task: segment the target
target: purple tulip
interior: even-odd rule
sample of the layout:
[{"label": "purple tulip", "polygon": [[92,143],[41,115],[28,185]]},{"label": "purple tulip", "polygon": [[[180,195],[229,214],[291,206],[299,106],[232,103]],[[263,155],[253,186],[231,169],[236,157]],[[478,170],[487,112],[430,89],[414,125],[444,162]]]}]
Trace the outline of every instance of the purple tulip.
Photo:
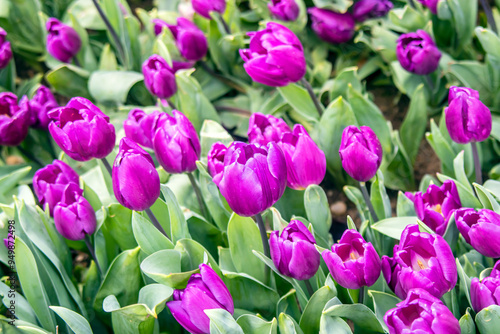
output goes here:
[{"label": "purple tulip", "polygon": [[214,11],[219,13],[222,14],[225,12],[226,6],[226,1],[224,0],[209,0],[211,1],[203,0],[193,0],[191,1],[193,9],[196,13],[208,19],[211,19],[210,12]]},{"label": "purple tulip", "polygon": [[417,288],[409,291],[405,300],[397,304],[397,307],[389,310],[384,316],[384,320],[389,329],[389,334],[407,334],[411,333],[442,334],[460,334],[461,330],[459,322],[448,308],[438,299],[422,289]]},{"label": "purple tulip", "polygon": [[285,133],[291,132],[290,128],[285,121],[272,115],[266,115],[259,113],[255,113],[250,116],[249,122],[248,133],[247,131],[249,142],[253,144],[255,143],[258,144],[265,145],[270,142],[276,142],[280,141],[282,135]]},{"label": "purple tulip", "polygon": [[376,18],[385,16],[393,7],[392,1],[387,0],[360,0],[354,4],[353,9],[353,16],[356,21],[361,22],[371,18]]},{"label": "purple tulip", "polygon": [[[177,25],[173,25],[163,22],[170,30],[175,40],[180,53],[185,59],[192,61],[197,61],[205,57],[208,50],[208,44],[207,39],[202,31],[193,23],[187,19],[181,17],[177,19]],[[160,26],[159,19],[155,19],[155,34],[158,30],[161,32]]]},{"label": "purple tulip", "polygon": [[418,224],[410,224],[403,231],[399,245],[395,245],[393,251],[393,258],[384,255],[382,258],[382,271],[385,279],[390,287],[400,299],[406,298],[409,291],[415,288],[422,288],[437,298],[441,297],[455,286],[457,281],[457,268],[455,263],[455,259],[449,245],[441,236],[424,232],[420,232]]},{"label": "purple tulip", "polygon": [[281,274],[291,277],[297,280],[308,280],[316,274],[320,264],[320,255],[315,247],[316,240],[312,234],[301,221],[293,220],[283,229],[280,236],[279,231],[272,231],[269,241],[271,257],[274,264]]},{"label": "purple tulip", "polygon": [[147,114],[141,109],[134,109],[130,111],[127,119],[124,122],[123,126],[126,136],[141,145],[149,148],[153,149],[152,141],[157,125],[161,119],[167,115],[166,113],[157,111]]},{"label": "purple tulip", "polygon": [[[69,183],[73,183],[78,186],[79,184],[79,175],[68,165],[62,161],[58,160],[54,160],[52,164],[46,166],[35,173],[33,179],[33,187],[35,192],[42,207],[44,207],[47,203],[51,215],[53,216],[54,208],[62,199],[64,190]],[[80,188],[79,196],[84,192]]]},{"label": "purple tulip", "polygon": [[417,30],[417,32],[412,32],[401,35],[397,40],[396,53],[398,59],[402,67],[409,72],[420,75],[426,75],[435,71],[439,65],[439,61],[441,57],[441,53],[432,39],[425,30]]},{"label": "purple tulip", "polygon": [[69,63],[74,56],[78,53],[81,47],[81,40],[76,30],[69,26],[60,22],[60,21],[55,18],[49,18],[46,24],[47,36],[47,49],[48,53],[61,62]]},{"label": "purple tulip", "polygon": [[211,176],[213,177],[224,170],[224,160],[227,150],[226,146],[220,142],[215,142],[208,153],[207,162],[208,170]]},{"label": "purple tulip", "polygon": [[41,85],[37,90],[33,98],[29,101],[29,105],[32,113],[32,122],[35,127],[47,130],[48,126],[51,121],[48,112],[55,108],[58,108],[59,106],[54,96],[48,87]]},{"label": "purple tulip", "polygon": [[188,331],[195,334],[206,334],[210,333],[210,320],[204,311],[211,309],[223,309],[232,314],[234,313],[234,304],[230,293],[222,280],[212,268],[205,264],[199,264],[200,273],[192,274],[189,279],[186,288],[181,290],[175,290],[173,294],[173,300],[166,303],[175,319]]},{"label": "purple tulip", "polygon": [[265,85],[276,87],[285,86],[291,83],[297,82],[303,78],[306,72],[306,63],[302,45],[300,41],[292,31],[280,24],[273,22],[268,22],[265,29],[255,32],[248,32],[247,34],[250,38],[249,49],[240,49],[240,54],[245,63],[244,67],[249,76],[255,81]]},{"label": "purple tulip", "polygon": [[352,39],[355,31],[355,21],[353,17],[350,13],[338,13],[331,10],[315,7],[308,9],[312,22],[312,28],[317,35],[322,39],[330,43],[338,44],[347,42]]},{"label": "purple tulip", "polygon": [[63,191],[62,200],[54,207],[54,221],[56,228],[61,235],[66,238],[72,240],[83,240],[86,234],[94,234],[96,227],[96,216],[92,207],[86,199],[82,195],[82,190],[74,183],[69,183]]},{"label": "purple tulip", "polygon": [[449,105],[445,110],[445,120],[448,131],[453,141],[462,144],[466,144],[472,142],[480,142],[486,140],[490,135],[492,128],[492,118],[490,110],[479,100],[479,93],[473,89],[461,87],[452,86],[449,91]]},{"label": "purple tulip", "polygon": [[437,9],[438,3],[442,0],[417,0],[423,5],[429,8],[430,10],[433,14],[437,14]]},{"label": "purple tulip", "polygon": [[282,151],[276,143],[270,143],[266,146],[255,144],[246,144],[242,142],[233,142],[229,147],[225,155],[224,162],[224,170],[214,176],[213,180],[216,184],[232,210],[241,216],[252,216],[262,212],[272,206],[283,194],[286,187],[287,177],[286,161]]},{"label": "purple tulip", "polygon": [[86,99],[81,97],[76,97],[71,99],[65,107],[56,108],[49,111],[49,117],[54,121],[49,124],[49,130],[55,141],[66,154],[73,159],[79,161],[86,161],[94,158],[103,159],[114,149],[116,136],[114,126],[109,121],[109,117],[102,112],[99,108]]},{"label": "purple tulip", "polygon": [[455,183],[450,180],[446,180],[440,187],[433,184],[430,185],[425,193],[419,192],[415,194],[407,192],[405,194],[408,198],[414,202],[414,207],[418,217],[421,220],[434,231],[439,235],[443,236],[448,226],[449,219],[456,210],[462,207],[459,195]]},{"label": "purple tulip", "polygon": [[284,21],[294,21],[298,18],[300,11],[299,7],[295,0],[271,0],[268,4],[269,10],[274,18]]},{"label": "purple tulip", "polygon": [[301,190],[306,189],[309,185],[321,183],[326,173],[326,158],[324,153],[311,138],[305,128],[301,124],[296,124],[292,132],[287,132],[282,135],[281,140],[278,144],[284,153],[287,165],[287,186],[296,190]]},{"label": "purple tulip", "polygon": [[374,131],[369,126],[362,126],[358,128],[352,125],[347,127],[343,130],[339,152],[343,167],[347,173],[354,179],[361,182],[365,182],[374,177],[381,164],[383,155],[382,147]]},{"label": "purple tulip", "polygon": [[483,255],[489,257],[496,258],[500,257],[500,215],[493,211],[486,209],[481,209],[476,212],[473,208],[463,208],[455,211],[455,220],[458,229],[466,241],[476,250]]},{"label": "purple tulip", "polygon": [[5,146],[17,146],[24,140],[27,135],[30,123],[31,123],[31,111],[29,107],[28,99],[25,95],[18,104],[17,96],[15,94],[8,92],[2,92],[0,95],[0,145]]},{"label": "purple tulip", "polygon": [[471,303],[473,308],[476,313],[480,312],[482,309],[492,305],[500,305],[500,261],[497,261],[489,276],[482,279],[480,282],[478,278],[472,278],[471,283],[470,291]]},{"label": "purple tulip", "polygon": [[326,250],[322,252],[323,258],[334,280],[340,285],[346,288],[353,289],[358,289],[364,286],[370,286],[374,284],[380,276],[381,268],[381,260],[377,252],[371,243],[364,240],[360,233],[354,230],[348,229],[344,233],[338,243],[332,246],[332,251]]},{"label": "purple tulip", "polygon": [[[4,244],[7,249],[7,250],[11,250],[15,251],[15,247],[13,243],[15,242],[15,237],[14,233],[11,232],[14,230],[8,230],[7,238],[4,238],[3,240]],[[10,248],[9,245],[9,241],[10,243]]]},{"label": "purple tulip", "polygon": [[2,69],[6,67],[12,58],[12,51],[10,42],[6,40],[7,33],[4,29],[0,27],[0,69]]},{"label": "purple tulip", "polygon": [[142,64],[142,70],[144,77],[144,82],[146,87],[151,93],[159,98],[164,99],[169,98],[175,94],[177,90],[177,88],[174,70],[169,65],[160,55],[152,55]]},{"label": "purple tulip", "polygon": [[153,147],[159,163],[169,174],[177,173],[192,172],[197,169],[196,162],[200,157],[201,148],[198,136],[194,127],[187,117],[177,110],[173,110],[173,116],[166,114],[158,122],[155,134],[153,138]]}]

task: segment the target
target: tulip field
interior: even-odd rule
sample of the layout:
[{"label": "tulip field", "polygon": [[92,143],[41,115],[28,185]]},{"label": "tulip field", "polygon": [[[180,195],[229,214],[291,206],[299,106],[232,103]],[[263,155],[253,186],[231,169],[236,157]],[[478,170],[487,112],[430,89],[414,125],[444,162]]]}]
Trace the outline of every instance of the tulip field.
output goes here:
[{"label": "tulip field", "polygon": [[233,334],[375,334],[495,334],[500,333],[500,34],[500,0],[0,0],[0,240],[0,333]]}]

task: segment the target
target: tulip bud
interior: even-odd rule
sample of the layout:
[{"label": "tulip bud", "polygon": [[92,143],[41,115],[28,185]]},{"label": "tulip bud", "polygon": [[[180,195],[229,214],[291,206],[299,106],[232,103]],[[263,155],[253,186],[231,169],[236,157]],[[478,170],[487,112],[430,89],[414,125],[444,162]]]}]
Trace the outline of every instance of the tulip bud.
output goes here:
[{"label": "tulip bud", "polygon": [[461,330],[459,322],[448,308],[438,299],[422,289],[417,288],[410,291],[405,300],[397,304],[397,307],[389,310],[384,316],[384,320],[388,327],[390,334],[422,333],[435,334],[460,334]]},{"label": "tulip bud", "polygon": [[286,21],[294,21],[298,18],[300,11],[299,7],[295,0],[272,0],[268,5],[269,11],[271,12],[272,16],[279,20]]},{"label": "tulip bud", "polygon": [[291,189],[300,190],[306,189],[309,185],[321,183],[326,173],[326,158],[324,153],[311,138],[308,133],[302,125],[296,124],[292,132],[284,133],[281,138],[281,140],[278,144],[282,150],[286,159],[287,169],[287,184]]},{"label": "tulip bud", "polygon": [[417,32],[412,32],[401,35],[397,40],[396,53],[398,59],[402,67],[409,72],[420,75],[426,75],[435,71],[438,67],[441,56],[441,53],[428,33],[422,30],[417,30]]},{"label": "tulip bud", "polygon": [[4,29],[0,27],[0,69],[2,69],[6,67],[12,58],[12,53],[11,46],[10,42],[6,40],[7,33],[6,33]]},{"label": "tulip bud", "polygon": [[479,313],[482,309],[492,305],[500,305],[500,261],[497,261],[489,276],[482,279],[480,282],[478,278],[472,278],[471,282],[470,291],[471,303],[473,308],[476,313]]},{"label": "tulip bud", "polygon": [[37,90],[33,98],[29,101],[29,105],[31,110],[32,116],[32,122],[35,127],[47,130],[49,124],[51,120],[48,114],[49,111],[55,108],[58,108],[59,106],[54,96],[48,87],[41,85]]},{"label": "tulip bud", "polygon": [[491,210],[485,209],[478,210],[477,212],[471,208],[463,208],[455,211],[455,220],[458,229],[466,241],[468,243],[476,250],[483,255],[489,257],[496,258],[500,257],[500,215]]},{"label": "tulip bud", "polygon": [[377,280],[380,275],[381,269],[381,261],[379,256],[372,244],[364,240],[360,233],[354,230],[348,229],[344,233],[338,243],[332,246],[332,251],[325,250],[322,254],[324,260],[334,280],[340,285],[346,288],[353,289],[359,289],[360,287],[373,285]]},{"label": "tulip bud", "polygon": [[249,142],[253,144],[255,143],[265,145],[270,142],[276,142],[280,141],[281,137],[284,133],[291,132],[290,127],[281,118],[277,118],[272,115],[266,115],[259,113],[255,113],[250,116],[249,122],[248,133],[247,131]]},{"label": "tulip bud", "polygon": [[373,130],[367,126],[362,126],[358,128],[352,125],[347,127],[343,130],[339,152],[343,167],[347,173],[354,179],[360,182],[365,182],[374,177],[382,161],[383,153],[381,144]]},{"label": "tulip bud", "polygon": [[175,94],[177,90],[177,87],[175,77],[175,73],[173,70],[163,58],[158,55],[152,55],[142,64],[142,70],[144,77],[144,82],[147,89],[154,95],[161,99],[165,99],[169,98]]},{"label": "tulip bud", "polygon": [[167,25],[176,41],[177,46],[181,55],[188,60],[193,61],[197,61],[204,58],[208,50],[208,42],[203,32],[192,22],[184,18],[181,17],[177,19],[177,25]]},{"label": "tulip bud", "polygon": [[192,172],[197,169],[196,162],[200,157],[201,152],[201,148],[198,136],[194,127],[187,117],[177,110],[173,110],[173,116],[165,115],[158,123],[153,139],[153,147],[159,163],[168,173],[177,173]]},{"label": "tulip bud", "polygon": [[271,257],[274,264],[281,274],[291,277],[297,280],[308,280],[316,274],[320,264],[320,255],[315,247],[316,240],[312,234],[301,221],[293,220],[283,230],[280,236],[279,231],[272,231],[269,241]]},{"label": "tulip bud", "polygon": [[442,0],[418,0],[421,4],[429,8],[430,10],[433,14],[437,14],[437,9],[438,3]]},{"label": "tulip bud", "polygon": [[191,1],[193,9],[196,13],[208,19],[211,19],[210,12],[214,11],[219,13],[222,14],[225,12],[226,6],[226,1],[224,0],[209,0],[211,1],[203,0],[193,0]]},{"label": "tulip bud", "polygon": [[479,93],[472,89],[452,86],[449,91],[449,105],[445,110],[445,120],[448,131],[452,140],[461,144],[466,144],[470,142],[480,142],[486,140],[490,135],[492,128],[492,118],[490,110],[479,100]]},{"label": "tulip bud", "polygon": [[309,9],[308,9],[312,22],[312,28],[317,35],[322,39],[328,42],[336,44],[345,43],[352,39],[355,31],[355,21],[353,17],[350,13],[338,13],[331,10],[314,7]]},{"label": "tulip bud", "polygon": [[30,111],[27,97],[23,97],[18,106],[17,97],[15,94],[8,92],[2,92],[0,95],[0,145],[5,146],[17,146],[24,140],[27,135],[31,119],[31,111]]},{"label": "tulip bud", "polygon": [[270,143],[266,146],[255,144],[247,144],[240,142],[233,142],[229,147],[225,155],[224,162],[224,170],[214,176],[213,180],[216,184],[232,210],[241,216],[252,216],[262,212],[272,206],[283,195],[286,185],[287,176],[286,161],[284,156],[281,150],[276,143]]},{"label": "tulip bud", "polygon": [[393,7],[392,1],[387,0],[360,0],[354,4],[353,9],[353,16],[356,21],[361,22],[371,18],[376,18],[385,16]]},{"label": "tulip bud", "polygon": [[443,236],[448,226],[448,222],[455,210],[462,207],[459,195],[455,184],[452,180],[447,180],[440,187],[436,185],[432,184],[428,187],[425,193],[418,192],[414,195],[408,192],[404,194],[414,203],[414,207],[418,218],[426,224],[430,228],[438,234]]},{"label": "tulip bud", "polygon": [[155,111],[147,115],[143,110],[139,109],[134,109],[130,111],[127,119],[124,122],[123,126],[126,136],[141,145],[152,149],[153,147],[152,140],[158,123],[162,117],[166,117],[167,114],[163,112]]},{"label": "tulip bud", "polygon": [[55,141],[66,154],[73,159],[79,161],[86,161],[95,158],[101,159],[107,156],[114,148],[116,136],[114,126],[109,123],[109,117],[102,112],[99,108],[86,99],[81,97],[76,97],[71,99],[65,107],[56,108],[49,111],[49,117],[54,121],[49,124],[49,130]]},{"label": "tulip bud", "polygon": [[207,161],[208,170],[211,176],[213,177],[224,170],[224,159],[227,151],[227,147],[220,142],[215,142],[212,146],[208,154]]},{"label": "tulip bud", "polygon": [[409,291],[415,288],[422,288],[437,298],[441,297],[455,286],[457,281],[457,269],[454,256],[448,244],[441,236],[424,232],[420,232],[418,224],[410,224],[403,231],[399,245],[395,245],[393,251],[393,258],[384,255],[382,258],[382,271],[385,279],[390,287],[398,297],[402,299],[406,298]]},{"label": "tulip bud", "polygon": [[63,191],[62,200],[54,207],[54,221],[56,228],[61,235],[66,238],[72,240],[83,240],[86,234],[94,234],[96,227],[96,216],[92,207],[86,199],[82,195],[82,190],[74,183],[69,183]]},{"label": "tulip bud", "polygon": [[240,49],[240,54],[245,63],[244,67],[248,75],[255,81],[265,85],[276,87],[285,86],[291,83],[297,82],[303,78],[306,72],[306,63],[302,45],[300,41],[292,31],[280,24],[273,22],[268,22],[265,30],[254,32],[249,32],[250,40],[249,49]]},{"label": "tulip bud", "polygon": [[210,333],[210,320],[204,311],[211,309],[223,309],[232,314],[234,313],[234,304],[230,293],[222,280],[212,268],[205,264],[199,264],[200,273],[192,274],[189,279],[186,288],[181,290],[175,290],[173,294],[173,300],[166,303],[175,319],[188,331],[195,334],[206,334]]},{"label": "tulip bud", "polygon": [[81,40],[76,30],[69,26],[60,22],[60,21],[55,18],[49,18],[46,24],[47,36],[47,49],[48,53],[61,62],[69,63],[74,56],[79,52],[81,45]]}]

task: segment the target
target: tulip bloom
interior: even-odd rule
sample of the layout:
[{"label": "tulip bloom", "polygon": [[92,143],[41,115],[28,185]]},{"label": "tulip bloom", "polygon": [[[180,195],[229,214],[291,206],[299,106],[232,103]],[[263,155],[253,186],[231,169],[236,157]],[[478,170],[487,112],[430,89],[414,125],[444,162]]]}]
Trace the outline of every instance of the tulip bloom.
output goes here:
[{"label": "tulip bloom", "polygon": [[298,18],[300,11],[299,7],[295,0],[271,0],[268,4],[268,8],[271,13],[273,17],[283,21],[294,21]]},{"label": "tulip bloom", "polygon": [[290,83],[297,82],[303,78],[306,72],[306,63],[302,45],[300,41],[292,31],[280,24],[273,22],[268,22],[265,29],[260,31],[247,33],[250,37],[250,42],[249,49],[240,49],[240,54],[245,63],[244,67],[249,76],[255,81],[265,85],[276,87],[286,86]]},{"label": "tulip bloom", "polygon": [[500,215],[493,211],[487,209],[483,209],[476,211],[470,208],[463,208],[455,211],[455,220],[458,229],[466,241],[476,250],[483,255],[489,257],[496,258],[500,257]]},{"label": "tulip bloom", "polygon": [[127,119],[124,122],[123,126],[126,136],[141,145],[149,148],[153,149],[152,141],[158,123],[164,116],[165,118],[167,114],[163,112],[155,111],[147,115],[143,110],[139,109],[134,109],[130,111]]},{"label": "tulip bloom", "polygon": [[323,251],[322,256],[334,280],[340,285],[346,288],[353,289],[358,289],[364,286],[370,286],[374,284],[380,275],[381,269],[381,260],[378,254],[372,244],[364,240],[360,233],[354,230],[348,229],[344,233],[338,243],[333,245],[331,251],[327,250]]},{"label": "tulip bloom", "polygon": [[322,39],[330,43],[337,44],[348,42],[353,37],[355,30],[355,21],[353,17],[350,13],[338,13],[331,10],[314,7],[309,9],[308,9],[312,22],[312,28],[317,35]]},{"label": "tulip bloom", "polygon": [[397,307],[389,310],[384,316],[384,320],[389,329],[389,334],[423,333],[434,334],[460,334],[461,330],[459,322],[448,308],[438,299],[422,289],[417,288],[410,290],[405,300],[397,304]]},{"label": "tulip bloom", "polygon": [[[184,18],[181,17],[177,19],[177,25],[172,25],[165,23],[172,33],[180,53],[185,59],[192,61],[197,61],[205,57],[208,50],[208,44],[207,39],[202,31],[192,22]],[[155,20],[155,33],[157,30],[157,22],[162,20]]]},{"label": "tulip bloom", "polygon": [[448,226],[448,222],[455,210],[461,208],[461,203],[455,183],[450,180],[446,180],[440,187],[433,184],[430,185],[425,193],[419,192],[414,194],[407,192],[405,194],[414,204],[415,210],[419,219],[421,220],[434,231],[438,234],[443,236]]},{"label": "tulip bloom", "polygon": [[112,173],[113,189],[115,196],[120,204],[132,210],[142,211],[151,207],[159,197],[160,193],[160,179],[151,156],[132,140],[125,137],[121,141],[119,147],[119,151],[114,162]]},{"label": "tulip bloom", "polygon": [[47,49],[48,53],[61,62],[69,63],[74,56],[78,53],[81,47],[81,40],[76,30],[69,26],[60,22],[60,21],[55,18],[49,18],[46,24],[47,36]]},{"label": "tulip bloom", "polygon": [[48,87],[41,85],[37,90],[33,98],[29,101],[29,105],[31,110],[32,116],[32,122],[35,127],[47,130],[48,126],[51,121],[48,112],[54,109],[59,107],[59,106],[54,96]]},{"label": "tulip bloom", "polygon": [[442,0],[417,0],[423,5],[429,8],[430,10],[433,14],[437,14],[437,9],[438,3]]},{"label": "tulip bloom", "polygon": [[320,264],[320,256],[315,247],[316,240],[312,234],[301,221],[293,220],[283,230],[280,236],[279,231],[272,231],[269,241],[271,257],[274,264],[281,274],[291,277],[298,280],[308,280],[316,274]]},{"label": "tulip bloom", "polygon": [[28,100],[26,96],[23,97],[18,105],[17,95],[9,92],[2,92],[0,95],[0,145],[5,146],[17,146],[24,140],[27,135],[30,123],[31,123],[31,111],[29,107]]},{"label": "tulip bloom", "polygon": [[416,288],[422,288],[437,298],[441,297],[455,286],[457,281],[457,269],[452,251],[447,243],[441,236],[424,232],[420,232],[418,224],[413,224],[407,226],[403,231],[399,245],[395,245],[393,251],[394,257],[390,259],[387,255],[382,257],[382,271],[385,279],[390,287],[400,299],[406,298],[410,290]]},{"label": "tulip bloom", "polygon": [[279,146],[275,143],[270,143],[266,146],[255,144],[247,144],[240,142],[233,142],[229,147],[224,158],[224,170],[214,176],[213,180],[216,184],[232,210],[241,216],[252,216],[262,212],[272,206],[283,194],[286,186],[287,176],[286,160]]},{"label": "tulip bloom", "polygon": [[114,149],[116,136],[114,126],[109,123],[109,117],[87,99],[80,97],[76,97],[71,99],[65,107],[56,108],[49,111],[49,117],[54,121],[49,124],[49,130],[54,139],[61,149],[73,159],[79,161],[86,161],[95,158],[103,159]]},{"label": "tulip bloom", "polygon": [[233,315],[234,311],[234,304],[230,293],[222,280],[212,268],[205,264],[199,264],[200,273],[192,274],[189,279],[186,288],[181,290],[175,290],[173,294],[173,300],[166,303],[175,319],[188,331],[195,334],[206,334],[210,333],[210,320],[204,311],[211,309],[224,309]]},{"label": "tulip bloom", "polygon": [[0,27],[0,69],[2,69],[6,67],[12,58],[12,53],[11,46],[10,42],[6,40],[6,38],[7,34],[4,29]]},{"label": "tulip bloom", "polygon": [[354,179],[360,182],[365,182],[374,177],[382,161],[383,152],[381,144],[373,130],[367,126],[362,126],[358,128],[352,125],[345,128],[342,135],[339,152],[343,167],[347,173]]},{"label": "tulip bloom", "polygon": [[161,99],[165,99],[169,98],[175,94],[177,90],[177,87],[175,79],[175,72],[166,61],[165,59],[158,55],[152,55],[142,64],[142,70],[144,77],[144,83],[147,89],[154,95]]},{"label": "tulip bloom", "polygon": [[417,32],[412,32],[401,35],[397,40],[396,53],[398,60],[403,68],[409,72],[420,75],[426,75],[435,71],[439,65],[439,61],[441,57],[441,53],[432,39],[425,30],[417,30]]},{"label": "tulip bloom", "polygon": [[225,12],[226,6],[226,1],[224,0],[209,0],[211,1],[203,0],[193,0],[191,1],[193,9],[196,13],[208,19],[211,19],[210,12],[214,11],[219,13],[222,14]]},{"label": "tulip bloom", "polygon": [[361,22],[371,18],[376,18],[385,16],[393,7],[392,1],[387,0],[360,0],[354,4],[353,9],[353,16],[356,21]]},{"label": "tulip bloom", "polygon": [[248,133],[247,131],[249,142],[253,144],[255,143],[265,145],[270,142],[276,142],[280,141],[281,137],[284,133],[291,132],[290,128],[283,119],[276,117],[272,115],[266,115],[259,113],[255,113],[250,116],[249,122]]},{"label": "tulip bloom", "polygon": [[471,303],[473,308],[476,313],[480,312],[484,308],[493,305],[500,305],[500,260],[495,265],[488,277],[482,279],[480,282],[478,278],[472,278],[471,283],[470,291]]},{"label": "tulip bloom", "polygon": [[215,142],[212,146],[208,154],[207,161],[208,170],[211,176],[213,177],[224,170],[224,159],[227,151],[227,147],[220,142]]}]

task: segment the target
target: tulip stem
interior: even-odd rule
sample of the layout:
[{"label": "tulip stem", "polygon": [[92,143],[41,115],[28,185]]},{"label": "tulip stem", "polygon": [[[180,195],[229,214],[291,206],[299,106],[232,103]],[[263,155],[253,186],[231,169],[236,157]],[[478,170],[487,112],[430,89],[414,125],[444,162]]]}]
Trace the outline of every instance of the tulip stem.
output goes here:
[{"label": "tulip stem", "polygon": [[110,175],[111,177],[112,175],[112,168],[108,161],[107,162],[106,158],[102,158],[101,160],[103,163],[106,169]]},{"label": "tulip stem", "polygon": [[236,90],[241,93],[246,93],[246,89],[239,84],[235,82],[235,81],[228,78],[215,72],[212,68],[209,67],[207,63],[203,61],[199,61],[198,63],[202,68],[203,70],[220,81],[224,84]]},{"label": "tulip stem", "polygon": [[314,291],[310,282],[310,280],[304,280],[304,282],[305,284],[310,297],[312,297],[314,293]]},{"label": "tulip stem", "polygon": [[81,67],[81,65],[76,56],[74,57],[73,58],[74,63],[77,67]]},{"label": "tulip stem", "polygon": [[493,16],[491,8],[487,0],[480,0],[482,6],[487,18],[487,20],[492,30],[496,33],[494,34],[498,34],[498,32],[495,20]]},{"label": "tulip stem", "polygon": [[408,0],[409,5],[413,8],[416,8],[415,5],[414,1],[412,0]]},{"label": "tulip stem", "polygon": [[95,251],[92,245],[89,234],[85,234],[84,240],[87,247],[97,267],[99,272],[101,275],[101,277],[103,273],[96,256]]},{"label": "tulip stem", "polygon": [[271,258],[269,244],[266,229],[264,224],[263,219],[260,213],[259,213],[255,215],[255,216],[259,229],[263,245],[264,253],[268,258]]},{"label": "tulip stem", "polygon": [[360,187],[366,204],[367,204],[370,214],[371,215],[374,222],[378,222],[378,218],[376,214],[369,195],[368,191],[366,187],[366,183],[364,182],[360,182]]},{"label": "tulip stem", "polygon": [[229,27],[222,14],[218,12],[217,15],[218,13],[219,18],[223,25],[224,29],[226,33],[227,34],[231,34],[230,28]]},{"label": "tulip stem", "polygon": [[304,87],[305,87],[309,94],[318,112],[320,117],[323,115],[323,107],[319,101],[317,97],[314,93],[313,89],[309,82],[304,78],[303,77],[300,81]]},{"label": "tulip stem", "polygon": [[361,304],[363,304],[364,298],[364,286],[361,286],[359,289],[358,303]]},{"label": "tulip stem", "polygon": [[482,176],[481,163],[479,157],[478,151],[477,144],[476,142],[471,142],[471,146],[472,150],[474,164],[475,170],[476,183],[480,185],[482,184]]},{"label": "tulip stem", "polygon": [[163,228],[150,208],[147,208],[145,211],[152,223],[166,238],[170,240],[169,236],[167,234]]},{"label": "tulip stem", "polygon": [[201,192],[192,173],[187,173],[189,179],[191,183],[197,199],[199,207],[203,217],[207,219],[207,215],[203,201]]},{"label": "tulip stem", "polygon": [[430,89],[431,93],[433,93],[435,89],[435,86],[433,81],[430,75],[428,74],[426,75],[425,76]]}]

